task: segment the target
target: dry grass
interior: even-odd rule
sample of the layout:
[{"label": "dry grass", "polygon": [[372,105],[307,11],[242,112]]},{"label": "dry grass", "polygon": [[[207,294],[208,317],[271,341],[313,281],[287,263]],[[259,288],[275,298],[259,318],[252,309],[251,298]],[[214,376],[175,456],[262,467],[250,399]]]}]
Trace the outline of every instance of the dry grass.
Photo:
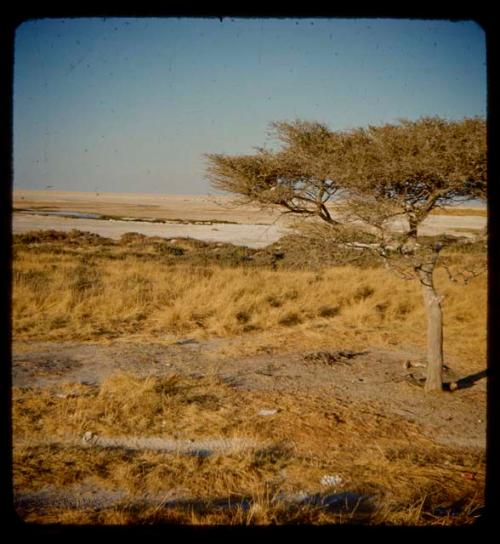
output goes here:
[{"label": "dry grass", "polygon": [[[483,504],[484,460],[481,454],[460,452],[434,444],[423,436],[416,425],[398,416],[382,416],[374,405],[359,404],[355,408],[332,396],[247,391],[237,390],[214,377],[184,378],[174,375],[163,378],[141,378],[122,374],[111,377],[98,388],[79,385],[66,385],[66,398],[57,397],[49,390],[14,390],[14,480],[16,489],[28,493],[48,488],[67,490],[79,485],[91,485],[103,490],[125,492],[124,498],[111,508],[20,508],[21,516],[30,521],[69,523],[143,523],[158,522],[246,524],[362,522],[411,525],[471,523],[474,519],[470,512]],[[123,448],[91,448],[64,444],[64,436],[80,437],[87,429],[109,437],[122,434],[191,437],[251,437],[258,445],[253,449],[223,455],[215,453],[206,457],[144,450],[131,451]],[[302,489],[310,493],[344,491],[367,494],[375,498],[377,507],[370,513],[338,513],[310,505],[291,507],[276,499],[280,493],[298,493]],[[134,501],[146,496],[168,496],[175,492],[191,501],[168,507],[133,507]],[[221,510],[213,507],[213,500],[229,497],[238,505],[244,497],[251,501],[251,507]],[[339,474],[344,482],[339,490],[322,486],[319,481],[324,474]],[[262,417],[257,414],[264,407],[279,409],[274,417]],[[437,511],[458,505],[458,514],[445,516]],[[474,480],[463,479],[460,471],[472,471],[476,476]]]},{"label": "dry grass", "polygon": [[[13,402],[15,489],[25,493],[87,485],[110,491],[122,490],[126,495],[117,505],[91,509],[21,507],[22,518],[35,522],[124,524],[129,523],[252,524],[361,522],[410,525],[471,523],[483,502],[484,460],[479,453],[459,451],[435,444],[421,433],[417,425],[399,416],[382,416],[376,405],[359,403],[353,406],[330,395],[238,390],[211,374],[199,378],[174,376],[140,378],[120,373],[95,386],[69,383],[56,391],[48,389],[14,389]],[[278,348],[282,351],[337,344],[339,348],[363,349],[367,346],[425,346],[425,316],[418,285],[380,268],[351,266],[295,269],[247,264],[248,252],[230,247],[220,266],[205,251],[207,246],[190,241],[152,244],[134,236],[121,245],[88,236],[75,235],[45,242],[38,237],[17,239],[13,268],[13,327],[15,340],[104,341],[111,338],[171,341],[187,335],[197,338],[221,337],[235,339],[213,357],[234,356],[234,352],[249,354]],[[449,282],[443,269],[437,272],[437,287],[444,296],[445,326],[445,352],[463,362],[472,371],[484,368],[486,341],[486,276],[479,276],[465,285]],[[185,439],[246,437],[261,445],[256,448],[204,457],[154,451],[83,447],[78,443],[68,443],[68,437],[78,439],[88,430],[104,437],[139,436]],[[280,493],[335,491],[321,486],[320,478],[327,473],[341,475],[347,491],[376,496],[376,509],[369,513],[338,513],[311,505],[291,507],[276,499]],[[136,500],[173,491],[191,500],[168,508],[144,505],[138,508]],[[466,251],[449,256],[452,267],[467,268],[484,256]],[[230,497],[241,506],[234,509],[214,509],[211,500]],[[279,410],[275,416],[265,418],[257,414],[262,408]],[[242,498],[251,498],[251,508],[244,508]],[[475,473],[475,479],[464,479],[462,472]],[[200,248],[195,260],[188,257]]]},{"label": "dry grass", "polygon": [[[144,254],[113,259],[114,253],[87,256],[84,245],[70,253],[56,251],[57,247],[39,252],[22,245],[16,249],[13,270],[13,322],[15,340],[100,340],[134,335],[142,337],[171,338],[187,335],[202,338],[217,336],[228,337],[250,334],[272,344],[277,337],[287,345],[293,344],[293,337],[309,338],[316,343],[334,334],[343,345],[360,344],[385,347],[399,344],[424,346],[426,320],[419,287],[416,281],[407,281],[382,268],[333,267],[320,270],[272,269],[268,267],[201,265],[162,263]],[[486,339],[486,275],[475,278],[466,285],[450,282],[444,270],[437,270],[437,287],[444,296],[445,350],[449,355],[484,367]],[[477,255],[464,253],[456,255],[454,267],[465,267],[478,259]]]}]

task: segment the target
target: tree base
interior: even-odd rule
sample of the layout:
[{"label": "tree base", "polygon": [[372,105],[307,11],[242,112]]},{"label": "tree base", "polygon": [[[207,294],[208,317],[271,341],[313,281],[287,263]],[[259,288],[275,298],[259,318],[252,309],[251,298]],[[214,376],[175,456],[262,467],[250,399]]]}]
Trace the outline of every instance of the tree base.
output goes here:
[{"label": "tree base", "polygon": [[444,390],[442,383],[430,383],[426,381],[424,388],[425,393],[442,393]]}]

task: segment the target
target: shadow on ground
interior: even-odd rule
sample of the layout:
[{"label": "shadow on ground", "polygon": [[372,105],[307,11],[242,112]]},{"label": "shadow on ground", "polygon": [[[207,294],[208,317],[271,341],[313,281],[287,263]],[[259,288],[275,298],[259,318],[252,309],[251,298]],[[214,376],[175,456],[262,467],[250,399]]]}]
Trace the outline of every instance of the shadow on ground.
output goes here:
[{"label": "shadow on ground", "polygon": [[460,379],[454,382],[448,382],[443,385],[443,389],[447,391],[452,391],[456,390],[465,389],[472,387],[480,380],[487,377],[487,371],[486,369],[479,372],[470,375]]}]

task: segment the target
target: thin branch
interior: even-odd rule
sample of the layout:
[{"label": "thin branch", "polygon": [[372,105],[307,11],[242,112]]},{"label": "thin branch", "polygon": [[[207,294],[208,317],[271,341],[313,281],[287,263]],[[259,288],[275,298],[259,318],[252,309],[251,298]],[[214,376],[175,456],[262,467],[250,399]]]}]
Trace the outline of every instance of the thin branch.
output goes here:
[{"label": "thin branch", "polygon": [[454,283],[458,283],[461,281],[465,286],[473,279],[482,275],[486,272],[486,267],[484,266],[479,267],[475,270],[468,270],[464,272],[458,271],[453,272],[448,264],[443,263],[442,265],[446,272],[450,281]]}]

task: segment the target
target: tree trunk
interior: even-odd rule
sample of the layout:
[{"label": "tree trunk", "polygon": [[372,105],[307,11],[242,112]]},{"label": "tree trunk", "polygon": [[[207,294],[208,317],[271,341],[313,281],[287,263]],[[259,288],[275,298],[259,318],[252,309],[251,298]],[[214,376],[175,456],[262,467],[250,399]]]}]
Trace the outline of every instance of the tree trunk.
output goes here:
[{"label": "tree trunk", "polygon": [[418,226],[419,223],[416,218],[414,214],[409,214],[408,216],[409,228],[407,235],[408,239],[413,239],[416,243]]},{"label": "tree trunk", "polygon": [[441,302],[441,298],[435,290],[433,279],[433,274],[437,256],[437,252],[435,256],[431,261],[415,269],[420,280],[427,317],[427,373],[425,387],[425,392],[442,391],[443,349],[443,326]]}]

